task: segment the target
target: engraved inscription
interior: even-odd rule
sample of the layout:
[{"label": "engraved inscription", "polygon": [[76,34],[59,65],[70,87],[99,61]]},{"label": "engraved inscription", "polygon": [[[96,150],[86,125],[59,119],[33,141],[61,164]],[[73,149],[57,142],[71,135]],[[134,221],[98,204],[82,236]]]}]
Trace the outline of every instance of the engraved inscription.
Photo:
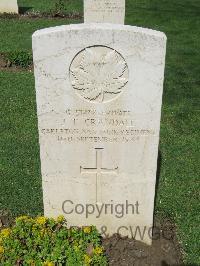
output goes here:
[{"label": "engraved inscription", "polygon": [[[81,108],[77,109],[69,108],[65,110],[65,115],[61,118],[56,127],[54,126],[50,127],[50,125],[45,128],[42,128],[41,131],[42,136],[47,137],[51,137],[56,138],[59,142],[78,143],[99,143],[100,146],[102,142],[103,143],[127,143],[137,142],[145,138],[150,138],[158,136],[158,132],[149,125],[148,127],[139,126],[140,121],[145,119],[144,118],[143,114],[137,117],[135,115],[131,110],[127,109],[93,109],[87,109]],[[148,119],[147,123],[152,119]]]},{"label": "engraved inscription", "polygon": [[118,95],[122,92],[123,88],[128,81],[128,66],[125,60],[120,53],[113,49],[108,47],[102,46],[95,46],[86,48],[77,54],[73,60],[70,67],[70,76],[72,87],[74,88],[78,95],[87,100],[92,102],[96,102],[100,103],[109,101],[114,99]]},{"label": "engraved inscription", "polygon": [[103,168],[102,165],[102,152],[103,148],[96,148],[96,164],[95,168],[86,168],[80,167],[80,170],[81,174],[95,174],[96,176],[96,202],[97,204],[101,204],[102,200],[101,181],[101,176],[102,174],[106,174],[117,175],[118,173],[118,167],[117,167],[113,169]]},{"label": "engraved inscription", "polygon": [[112,13],[114,12],[118,13],[122,12],[125,8],[124,6],[124,2],[120,0],[121,1],[111,0],[106,0],[102,1],[96,0],[92,0],[92,4],[91,5],[88,9],[93,12],[100,13],[106,13],[104,12]]}]

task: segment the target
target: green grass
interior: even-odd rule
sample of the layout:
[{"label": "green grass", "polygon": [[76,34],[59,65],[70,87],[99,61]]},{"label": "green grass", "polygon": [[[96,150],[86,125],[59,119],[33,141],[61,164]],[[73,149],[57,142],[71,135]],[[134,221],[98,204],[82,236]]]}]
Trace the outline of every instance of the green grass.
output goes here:
[{"label": "green grass", "polygon": [[1,185],[0,190],[0,209],[7,208],[14,214],[26,213],[31,214],[36,214],[42,211],[42,202],[41,181],[38,140],[36,108],[34,86],[34,79],[32,73],[18,73],[0,72],[0,93],[1,105],[0,144],[1,149],[0,172],[0,181]]},{"label": "green grass", "polygon": [[[9,52],[15,50],[19,51],[22,50],[31,50],[32,40],[31,42],[31,37],[32,35],[36,30],[48,27],[58,26],[60,25],[73,23],[77,23],[80,21],[61,19],[7,19],[1,19],[0,17],[0,52]],[[7,36],[4,39],[3,36]]]},{"label": "green grass", "polygon": [[[198,153],[200,149],[199,144],[199,133],[200,116],[199,112],[200,92],[200,78],[199,73],[200,51],[199,47],[200,39],[200,0],[194,0],[127,0],[126,24],[148,27],[165,32],[168,38],[163,105],[162,113],[160,147],[161,155],[161,168],[156,207],[156,212],[162,216],[167,216],[174,220],[177,226],[178,235],[184,249],[186,262],[192,264],[200,264],[200,256],[198,252],[199,232],[199,202],[200,180]],[[40,172],[39,154],[34,86],[34,79],[32,73],[15,73],[1,72],[0,76],[1,126],[1,134],[0,139],[1,143],[0,164],[1,175],[0,180],[1,184],[0,191],[0,208],[9,208],[13,214],[27,213],[34,214],[42,211],[41,177]],[[31,50],[31,34],[38,29],[51,26],[79,22],[75,21],[46,19],[0,19],[0,52],[16,50]],[[50,1],[20,1],[21,6],[31,6],[36,10],[44,11],[51,8]],[[73,9],[82,10],[81,1],[74,1]]]},{"label": "green grass", "polygon": [[43,1],[37,0],[19,0],[18,3],[19,8],[23,10],[21,11],[38,11],[47,12],[54,8],[55,4],[56,1],[52,0],[41,0]]},{"label": "green grass", "polygon": [[[18,4],[22,11],[35,11],[48,12],[55,8],[55,3],[59,1],[57,0],[18,0]],[[65,0],[65,5],[68,11],[73,11],[83,12],[83,0]]]}]

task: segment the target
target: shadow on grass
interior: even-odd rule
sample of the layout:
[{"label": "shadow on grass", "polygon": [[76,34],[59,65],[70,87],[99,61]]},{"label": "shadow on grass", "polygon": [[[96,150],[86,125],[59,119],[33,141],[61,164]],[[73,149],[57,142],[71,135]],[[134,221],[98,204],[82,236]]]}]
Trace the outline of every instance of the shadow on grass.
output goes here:
[{"label": "shadow on grass", "polygon": [[158,154],[157,165],[156,182],[155,191],[155,201],[156,203],[156,199],[157,197],[159,184],[160,176],[162,161],[162,157],[161,152],[162,151],[158,150]]},{"label": "shadow on grass", "polygon": [[32,9],[34,7],[19,7],[19,14],[23,14],[22,15],[26,13],[28,11]]}]

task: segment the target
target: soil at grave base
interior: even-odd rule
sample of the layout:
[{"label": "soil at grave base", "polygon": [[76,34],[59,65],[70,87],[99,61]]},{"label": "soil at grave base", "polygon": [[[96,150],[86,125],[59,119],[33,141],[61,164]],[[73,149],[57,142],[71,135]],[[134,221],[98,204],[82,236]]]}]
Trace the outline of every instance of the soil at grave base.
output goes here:
[{"label": "soil at grave base", "polygon": [[[156,229],[156,234],[154,235],[155,241],[154,239],[151,246],[146,245],[142,242],[131,239],[126,238],[122,238],[118,235],[114,235],[110,238],[104,239],[103,241],[103,245],[106,251],[106,254],[109,260],[109,265],[112,266],[178,266],[182,265],[182,256],[180,246],[177,240],[175,227],[170,221],[166,220],[161,226],[159,222],[155,223]],[[158,237],[158,227],[159,231],[160,237]],[[164,234],[164,237],[161,235]]]},{"label": "soil at grave base", "polygon": [[49,12],[31,11],[32,12],[25,13],[21,13],[17,14],[13,13],[0,13],[0,19],[20,19],[18,20],[34,19],[34,20],[46,18],[45,19],[61,20],[60,19],[66,20],[79,19],[77,20],[83,19],[83,14],[80,12],[76,12],[66,13],[66,14],[54,11],[53,12]]},{"label": "soil at grave base", "polygon": [[7,61],[1,53],[0,56],[0,71],[3,70],[7,70],[11,72],[15,72],[26,71],[33,72],[33,65],[30,66],[26,68],[21,68],[23,67],[12,65],[8,60]]}]

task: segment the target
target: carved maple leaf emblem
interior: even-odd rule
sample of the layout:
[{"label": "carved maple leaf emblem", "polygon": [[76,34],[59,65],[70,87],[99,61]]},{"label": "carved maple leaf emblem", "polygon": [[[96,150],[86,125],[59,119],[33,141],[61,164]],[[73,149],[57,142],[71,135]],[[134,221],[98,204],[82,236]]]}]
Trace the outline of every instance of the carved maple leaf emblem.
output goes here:
[{"label": "carved maple leaf emblem", "polygon": [[86,99],[91,101],[104,102],[106,94],[113,94],[114,96],[122,91],[122,89],[128,81],[128,67],[125,61],[121,55],[117,52],[111,48],[105,47],[104,48],[96,46],[96,47],[87,48],[78,54],[79,58],[76,65],[72,61],[71,69],[70,69],[72,85],[74,89],[78,90],[80,95]]}]

